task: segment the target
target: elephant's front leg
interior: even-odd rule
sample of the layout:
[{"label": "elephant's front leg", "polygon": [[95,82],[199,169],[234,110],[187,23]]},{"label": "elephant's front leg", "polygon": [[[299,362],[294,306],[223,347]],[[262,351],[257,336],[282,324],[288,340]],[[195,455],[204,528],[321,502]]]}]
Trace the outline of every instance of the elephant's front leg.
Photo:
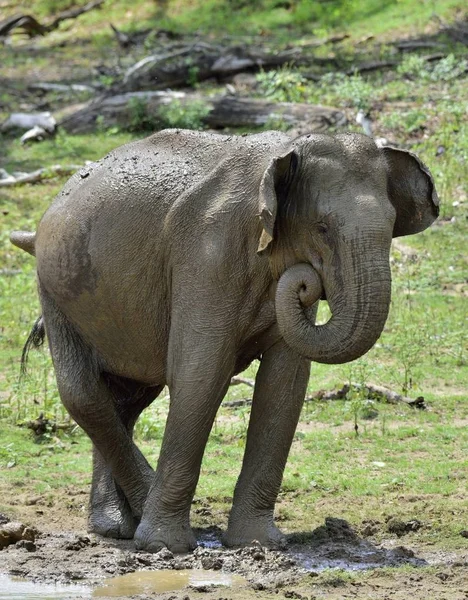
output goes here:
[{"label": "elephant's front leg", "polygon": [[252,409],[242,470],[236,486],[227,532],[223,540],[227,546],[247,545],[254,540],[271,547],[285,547],[285,538],[275,525],[273,516],[275,504],[282,480],[283,472],[299,418],[305,395],[310,371],[310,362],[299,356],[281,340],[264,354],[256,378]]},{"label": "elephant's front leg", "polygon": [[223,340],[212,338],[209,333],[196,333],[187,329],[178,335],[172,345],[169,384],[171,399],[163,442],[154,479],[144,509],[142,518],[135,534],[136,549],[156,552],[165,546],[174,552],[186,552],[196,547],[196,541],[190,526],[190,508],[198,480],[204,451],[219,405],[227,390],[233,370],[234,354]]}]

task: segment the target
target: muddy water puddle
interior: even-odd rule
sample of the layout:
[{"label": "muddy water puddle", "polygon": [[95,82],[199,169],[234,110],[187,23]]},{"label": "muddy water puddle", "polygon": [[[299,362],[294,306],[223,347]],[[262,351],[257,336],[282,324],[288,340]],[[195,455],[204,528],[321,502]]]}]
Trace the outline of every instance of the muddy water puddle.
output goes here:
[{"label": "muddy water puddle", "polygon": [[105,598],[175,591],[187,588],[197,589],[204,592],[206,588],[217,587],[239,587],[247,584],[246,580],[240,576],[227,573],[191,569],[176,571],[172,570],[146,571],[133,572],[122,576],[110,579],[94,591],[93,598]]},{"label": "muddy water puddle", "polygon": [[208,588],[219,587],[226,588],[241,587],[248,584],[242,576],[227,573],[190,569],[177,571],[171,570],[147,571],[139,571],[106,580],[98,587],[93,590],[87,586],[59,584],[45,584],[27,581],[21,579],[0,575],[0,600],[64,600],[100,598],[110,598],[178,591],[187,588],[204,591]]}]

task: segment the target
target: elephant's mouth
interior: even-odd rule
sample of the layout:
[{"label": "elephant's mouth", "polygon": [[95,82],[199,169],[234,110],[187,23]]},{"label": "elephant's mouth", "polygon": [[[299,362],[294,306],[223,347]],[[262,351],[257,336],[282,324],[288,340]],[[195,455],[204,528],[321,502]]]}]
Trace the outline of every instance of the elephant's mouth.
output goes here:
[{"label": "elephant's mouth", "polygon": [[327,301],[327,298],[325,290],[323,290],[321,296],[320,295],[320,300]]}]

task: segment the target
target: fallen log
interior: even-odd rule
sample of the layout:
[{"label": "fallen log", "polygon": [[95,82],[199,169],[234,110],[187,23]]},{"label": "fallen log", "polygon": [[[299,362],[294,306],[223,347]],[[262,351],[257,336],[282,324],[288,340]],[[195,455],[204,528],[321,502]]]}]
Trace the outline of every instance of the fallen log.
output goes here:
[{"label": "fallen log", "polygon": [[41,36],[47,34],[47,29],[43,26],[33,17],[29,15],[23,15],[15,15],[1,22],[0,23],[0,38],[5,38],[15,29],[21,29],[31,38],[37,36]]},{"label": "fallen log", "polygon": [[201,117],[202,122],[211,128],[238,127],[261,127],[271,122],[273,128],[277,120],[292,126],[299,123],[307,125],[310,131],[323,131],[332,126],[341,126],[347,122],[343,113],[335,108],[296,103],[275,103],[259,99],[255,100],[230,96],[222,96],[206,98],[196,93],[190,93],[170,91],[155,91],[153,92],[136,92],[107,97],[101,97],[88,103],[85,107],[63,119],[60,124],[68,133],[81,133],[93,131],[98,120],[106,126],[128,126],[137,103],[140,111],[144,111],[145,117],[154,123],[156,131],[159,122],[160,128],[167,126],[160,117],[160,108],[175,101],[180,103],[182,108],[194,102],[204,103],[208,113]]},{"label": "fallen log", "polygon": [[398,61],[388,60],[381,60],[377,61],[371,61],[362,63],[355,66],[347,70],[346,75],[353,75],[359,73],[364,73],[387,68],[393,68],[398,65]]},{"label": "fallen log", "polygon": [[12,113],[1,125],[0,130],[2,133],[18,129],[24,129],[29,130],[37,126],[42,128],[50,133],[54,132],[57,124],[55,119],[50,112],[42,112],[40,113]]},{"label": "fallen log", "polygon": [[277,121],[291,127],[299,123],[306,124],[310,131],[324,131],[332,126],[341,126],[346,124],[346,117],[342,112],[334,108],[302,103],[276,103],[264,100],[256,100],[245,98],[239,98],[231,96],[224,96],[213,103],[212,109],[203,120],[207,125],[214,128],[234,127],[258,127],[270,124],[274,128]]},{"label": "fallen log", "polygon": [[394,43],[395,47],[399,50],[403,52],[409,52],[420,49],[440,48],[445,46],[440,42],[436,42],[424,40],[404,40]]},{"label": "fallen log", "polygon": [[87,92],[91,93],[95,93],[96,88],[90,85],[82,84],[63,84],[51,82],[33,82],[27,85],[27,89],[33,92],[41,92],[45,93],[50,92],[78,93]]},{"label": "fallen log", "polygon": [[293,48],[281,52],[273,53],[254,48],[247,48],[236,46],[224,48],[205,43],[196,42],[173,51],[152,55],[140,60],[126,71],[120,90],[125,91],[157,90],[186,85],[212,78],[223,79],[244,71],[257,72],[262,69],[269,69],[282,66],[287,64],[291,66],[313,62],[313,59],[303,57],[301,48]]},{"label": "fallen log", "polygon": [[83,166],[81,165],[52,165],[52,166],[41,168],[32,172],[14,172],[10,174],[3,169],[0,169],[0,187],[8,187],[26,184],[36,183],[59,176],[72,175]]},{"label": "fallen log", "polygon": [[357,392],[364,393],[367,399],[373,399],[379,401],[383,401],[392,404],[404,403],[411,407],[424,410],[426,407],[424,397],[420,396],[415,399],[413,399],[393,391],[386,387],[369,383],[363,384],[354,383],[350,384],[345,384],[339,389],[327,392],[321,390],[309,398],[308,401],[319,400],[324,400],[324,401],[341,399],[348,400],[350,394]]},{"label": "fallen log", "polygon": [[[349,400],[352,393],[364,391],[366,398],[388,403],[393,404],[403,403],[413,408],[424,410],[427,408],[425,404],[424,397],[420,396],[415,399],[409,398],[385,387],[369,383],[363,384],[351,383],[353,384],[345,384],[340,388],[326,392],[321,390],[306,398],[305,402],[327,401],[340,400]],[[234,408],[250,405],[253,400],[244,398],[238,400],[223,402],[223,407]],[[240,380],[230,384],[233,385],[244,383],[249,386],[254,383],[249,380],[241,381],[243,378],[236,378]]]}]

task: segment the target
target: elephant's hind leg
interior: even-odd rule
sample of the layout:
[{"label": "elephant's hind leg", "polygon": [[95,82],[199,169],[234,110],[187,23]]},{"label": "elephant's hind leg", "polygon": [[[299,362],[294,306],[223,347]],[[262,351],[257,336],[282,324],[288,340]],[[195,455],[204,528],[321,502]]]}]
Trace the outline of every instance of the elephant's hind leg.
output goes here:
[{"label": "elephant's hind leg", "polygon": [[[41,300],[45,325],[54,366],[60,395],[63,403],[70,414],[89,436],[100,456],[97,467],[99,472],[99,460],[103,461],[111,470],[113,477],[129,503],[133,517],[140,519],[152,477],[153,471],[134,443],[116,405],[115,397],[102,370],[99,358],[95,353],[82,339],[48,295],[41,290]],[[96,476],[94,484],[99,485],[99,477]],[[104,478],[104,488],[108,480]]]},{"label": "elephant's hind leg", "polygon": [[[111,469],[107,466],[100,452],[94,446],[93,451],[93,472],[88,521],[88,531],[107,537],[126,539],[132,539],[139,521],[135,518],[128,502],[122,490],[113,477]],[[163,386],[143,388],[136,382],[120,379],[109,376],[107,382],[115,398],[115,405],[123,424],[127,430],[129,435],[133,436],[133,428],[140,414],[159,394],[162,390]]]}]

